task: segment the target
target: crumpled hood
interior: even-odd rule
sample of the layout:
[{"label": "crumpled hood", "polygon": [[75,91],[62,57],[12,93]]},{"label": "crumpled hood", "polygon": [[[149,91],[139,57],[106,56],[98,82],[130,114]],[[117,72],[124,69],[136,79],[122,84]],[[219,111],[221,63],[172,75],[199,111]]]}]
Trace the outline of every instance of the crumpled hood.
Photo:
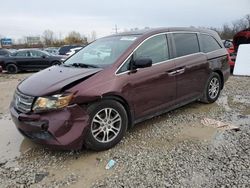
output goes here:
[{"label": "crumpled hood", "polygon": [[80,79],[82,79],[98,72],[103,69],[96,68],[92,69],[80,68],[71,67],[57,66],[53,66],[44,70],[34,74],[23,81],[18,85],[18,90],[25,94],[32,96],[45,96],[57,91],[61,90],[63,87],[71,83]]}]

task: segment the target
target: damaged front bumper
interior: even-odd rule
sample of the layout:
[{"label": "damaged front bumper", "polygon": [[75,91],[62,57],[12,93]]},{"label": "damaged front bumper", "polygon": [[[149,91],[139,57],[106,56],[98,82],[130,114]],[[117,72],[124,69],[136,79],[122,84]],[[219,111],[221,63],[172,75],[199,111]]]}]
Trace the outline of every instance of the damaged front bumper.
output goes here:
[{"label": "damaged front bumper", "polygon": [[88,124],[89,116],[85,108],[75,104],[63,109],[55,111],[51,111],[46,113],[36,114],[27,114],[21,113],[16,110],[14,106],[10,106],[10,112],[13,120],[18,130],[26,137],[40,144],[44,144],[50,146],[54,148],[58,148],[68,150],[77,150],[82,148],[83,142],[86,128]]}]

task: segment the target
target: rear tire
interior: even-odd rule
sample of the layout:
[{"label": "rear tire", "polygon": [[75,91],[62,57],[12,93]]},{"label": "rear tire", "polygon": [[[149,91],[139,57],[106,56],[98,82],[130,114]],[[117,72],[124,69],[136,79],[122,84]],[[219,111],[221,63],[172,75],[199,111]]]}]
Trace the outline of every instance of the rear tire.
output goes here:
[{"label": "rear tire", "polygon": [[16,74],[18,71],[18,67],[14,64],[8,64],[6,67],[7,72],[11,74]]},{"label": "rear tire", "polygon": [[106,150],[111,148],[121,141],[126,132],[128,125],[128,117],[125,109],[122,104],[116,101],[112,100],[103,100],[93,104],[88,107],[88,112],[90,116],[89,119],[89,124],[87,128],[86,137],[85,135],[84,145],[88,148],[93,150],[98,151]]},{"label": "rear tire", "polygon": [[220,77],[218,73],[212,72],[210,76],[209,77],[204,90],[202,98],[200,100],[201,102],[206,103],[211,103],[215,102],[218,98],[219,97],[222,86],[222,82]]}]

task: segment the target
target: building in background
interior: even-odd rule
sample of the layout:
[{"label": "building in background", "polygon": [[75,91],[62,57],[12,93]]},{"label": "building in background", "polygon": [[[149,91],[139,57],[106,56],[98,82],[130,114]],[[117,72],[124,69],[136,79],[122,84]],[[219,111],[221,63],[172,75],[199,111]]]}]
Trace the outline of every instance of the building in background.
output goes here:
[{"label": "building in background", "polygon": [[41,38],[38,36],[28,36],[30,37],[26,37],[26,41],[27,39],[26,43],[29,45],[36,45],[41,44]]},{"label": "building in background", "polygon": [[13,42],[11,38],[2,38],[0,41],[2,49],[3,48],[7,48],[12,46]]}]

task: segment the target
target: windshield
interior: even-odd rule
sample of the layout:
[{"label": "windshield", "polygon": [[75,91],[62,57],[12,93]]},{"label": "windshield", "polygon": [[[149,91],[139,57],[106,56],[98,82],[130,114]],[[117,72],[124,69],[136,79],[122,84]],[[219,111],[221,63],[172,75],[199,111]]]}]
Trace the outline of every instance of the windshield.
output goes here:
[{"label": "windshield", "polygon": [[127,36],[116,36],[104,38],[102,38],[90,44],[68,59],[64,62],[64,65],[69,65],[80,64],[91,65],[97,67],[105,67],[109,65],[114,63],[122,54],[138,37],[138,35],[131,35]]}]

